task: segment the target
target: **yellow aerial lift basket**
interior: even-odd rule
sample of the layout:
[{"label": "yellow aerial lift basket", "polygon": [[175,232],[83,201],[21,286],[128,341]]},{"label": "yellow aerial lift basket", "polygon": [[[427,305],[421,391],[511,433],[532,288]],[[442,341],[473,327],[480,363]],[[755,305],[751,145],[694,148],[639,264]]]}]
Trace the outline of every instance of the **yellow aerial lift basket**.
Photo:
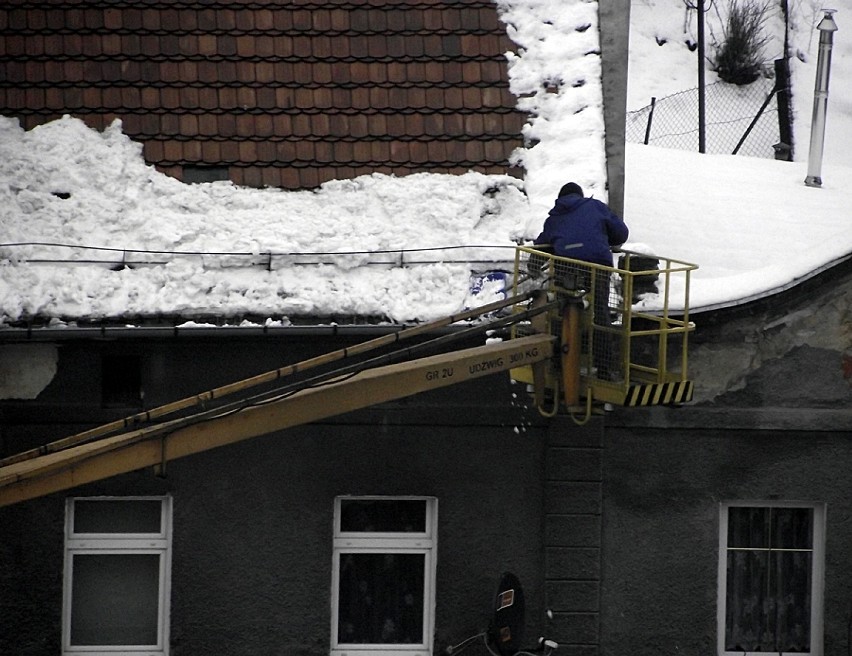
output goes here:
[{"label": "yellow aerial lift basket", "polygon": [[[551,360],[512,370],[513,379],[533,386],[536,402],[542,414],[555,414],[561,401],[572,411],[585,405],[590,410],[592,402],[631,406],[678,404],[692,400],[693,384],[687,377],[688,335],[695,327],[689,320],[689,297],[690,275],[696,265],[670,258],[627,251],[618,252],[616,266],[608,267],[554,255],[545,246],[517,247],[514,276],[514,294],[535,288],[538,292],[529,305],[555,303],[550,310],[528,321],[520,322],[513,327],[513,338],[539,333],[552,333],[560,338],[560,352]],[[530,308],[516,305],[515,312]]]}]

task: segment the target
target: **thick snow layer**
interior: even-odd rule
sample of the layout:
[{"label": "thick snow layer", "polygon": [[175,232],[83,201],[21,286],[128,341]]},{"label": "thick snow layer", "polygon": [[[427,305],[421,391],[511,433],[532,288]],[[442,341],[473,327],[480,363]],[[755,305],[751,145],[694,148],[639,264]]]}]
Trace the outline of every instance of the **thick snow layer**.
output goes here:
[{"label": "thick snow layer", "polygon": [[[185,185],[144,164],[140,147],[121,133],[118,122],[102,133],[90,130],[78,119],[66,118],[24,132],[10,119],[0,120],[0,154],[3,182],[0,189],[0,223],[6,246],[0,247],[0,306],[8,320],[35,315],[71,319],[168,314],[189,316],[252,315],[280,319],[289,315],[383,317],[397,322],[434,317],[457,311],[469,288],[472,260],[512,260],[512,236],[519,234],[528,208],[516,178],[470,173],[460,176],[422,174],[401,178],[379,175],[329,182],[317,191],[254,190],[225,183]],[[55,244],[86,246],[73,249]]]},{"label": "thick snow layer", "polygon": [[743,302],[782,289],[852,253],[852,230],[845,209],[852,200],[852,168],[827,164],[823,170],[825,180],[822,189],[804,185],[807,163],[695,153],[628,144],[627,153],[625,214],[630,217],[631,241],[627,246],[639,250],[645,249],[698,264],[701,268],[693,274],[690,291],[691,307],[698,309]]},{"label": "thick snow layer", "polygon": [[[511,266],[514,241],[536,236],[560,185],[574,179],[599,198],[605,198],[602,102],[596,3],[559,0],[500,0],[498,6],[519,51],[509,56],[511,87],[530,118],[525,135],[531,144],[514,156],[528,171],[524,183],[508,176],[415,174],[404,178],[376,175],[331,182],[314,191],[255,190],[224,183],[185,185],[144,164],[140,146],[123,135],[118,122],[100,134],[67,117],[24,133],[15,120],[0,118],[0,325],[40,317],[65,322],[164,316],[196,320],[248,317],[253,321],[285,323],[294,318],[363,319],[408,322],[439,317],[499,297],[501,284],[491,281],[474,294],[479,272]],[[690,291],[693,310],[737,303],[782,289],[852,253],[852,232],[848,218],[852,197],[852,152],[846,144],[852,131],[852,39],[844,38],[844,15],[838,13],[821,189],[805,187],[808,129],[802,127],[802,115],[810,117],[818,37],[812,26],[822,15],[798,3],[794,12],[794,99],[797,104],[797,163],[729,156],[705,155],[632,145],[627,148],[625,218],[632,231],[627,247],[698,263]],[[692,30],[681,0],[633,2],[629,102],[694,87],[695,55],[686,47],[684,35]]]}]

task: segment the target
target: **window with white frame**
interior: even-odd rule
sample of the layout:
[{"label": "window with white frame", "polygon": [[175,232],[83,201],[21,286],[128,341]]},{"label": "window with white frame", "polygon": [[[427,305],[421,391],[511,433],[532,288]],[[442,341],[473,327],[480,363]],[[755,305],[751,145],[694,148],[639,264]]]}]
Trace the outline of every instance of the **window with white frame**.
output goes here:
[{"label": "window with white frame", "polygon": [[137,656],[165,656],[168,652],[169,597],[171,546],[171,497],[91,497],[68,499],[66,505],[66,527],[63,606],[63,654],[75,656],[133,654]]},{"label": "window with white frame", "polygon": [[772,653],[790,653],[817,656],[822,655],[823,587],[825,528],[825,504],[756,501],[722,503],[720,510],[718,629],[718,651],[720,655]]},{"label": "window with white frame", "polygon": [[339,497],[335,499],[332,585],[332,652],[364,655],[370,653],[416,656],[431,654],[434,622],[437,539],[437,499],[429,497]]}]

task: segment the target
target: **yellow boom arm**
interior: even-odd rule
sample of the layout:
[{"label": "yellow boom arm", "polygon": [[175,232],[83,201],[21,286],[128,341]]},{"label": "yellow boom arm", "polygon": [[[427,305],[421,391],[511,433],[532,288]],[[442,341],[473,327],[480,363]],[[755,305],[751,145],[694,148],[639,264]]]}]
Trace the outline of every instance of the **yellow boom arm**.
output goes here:
[{"label": "yellow boom arm", "polygon": [[287,396],[218,415],[184,418],[79,444],[54,452],[0,466],[0,507],[150,466],[164,465],[170,460],[404,397],[524,366],[550,358],[553,353],[553,336],[535,335],[371,369],[313,388],[304,389]]}]

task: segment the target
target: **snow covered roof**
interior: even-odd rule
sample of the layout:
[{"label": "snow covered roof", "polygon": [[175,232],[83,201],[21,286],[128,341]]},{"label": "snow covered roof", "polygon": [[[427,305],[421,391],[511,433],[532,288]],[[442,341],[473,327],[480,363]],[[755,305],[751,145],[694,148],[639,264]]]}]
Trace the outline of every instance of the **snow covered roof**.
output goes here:
[{"label": "snow covered roof", "polygon": [[[504,261],[513,259],[510,236],[525,217],[526,203],[518,180],[509,176],[416,174],[400,178],[380,174],[327,183],[316,191],[255,190],[225,182],[186,185],[153,169],[142,161],[140,146],[121,133],[118,123],[101,133],[87,128],[79,119],[67,118],[24,132],[9,118],[0,122],[0,157],[4,184],[0,189],[5,245],[0,247],[0,306],[7,322],[29,317],[57,318],[66,321],[119,318],[128,321],[164,315],[188,319],[249,316],[287,322],[291,316],[334,317],[365,316],[400,322],[445,315],[458,309],[468,291],[472,260]],[[489,248],[458,248],[493,243]]]}]

